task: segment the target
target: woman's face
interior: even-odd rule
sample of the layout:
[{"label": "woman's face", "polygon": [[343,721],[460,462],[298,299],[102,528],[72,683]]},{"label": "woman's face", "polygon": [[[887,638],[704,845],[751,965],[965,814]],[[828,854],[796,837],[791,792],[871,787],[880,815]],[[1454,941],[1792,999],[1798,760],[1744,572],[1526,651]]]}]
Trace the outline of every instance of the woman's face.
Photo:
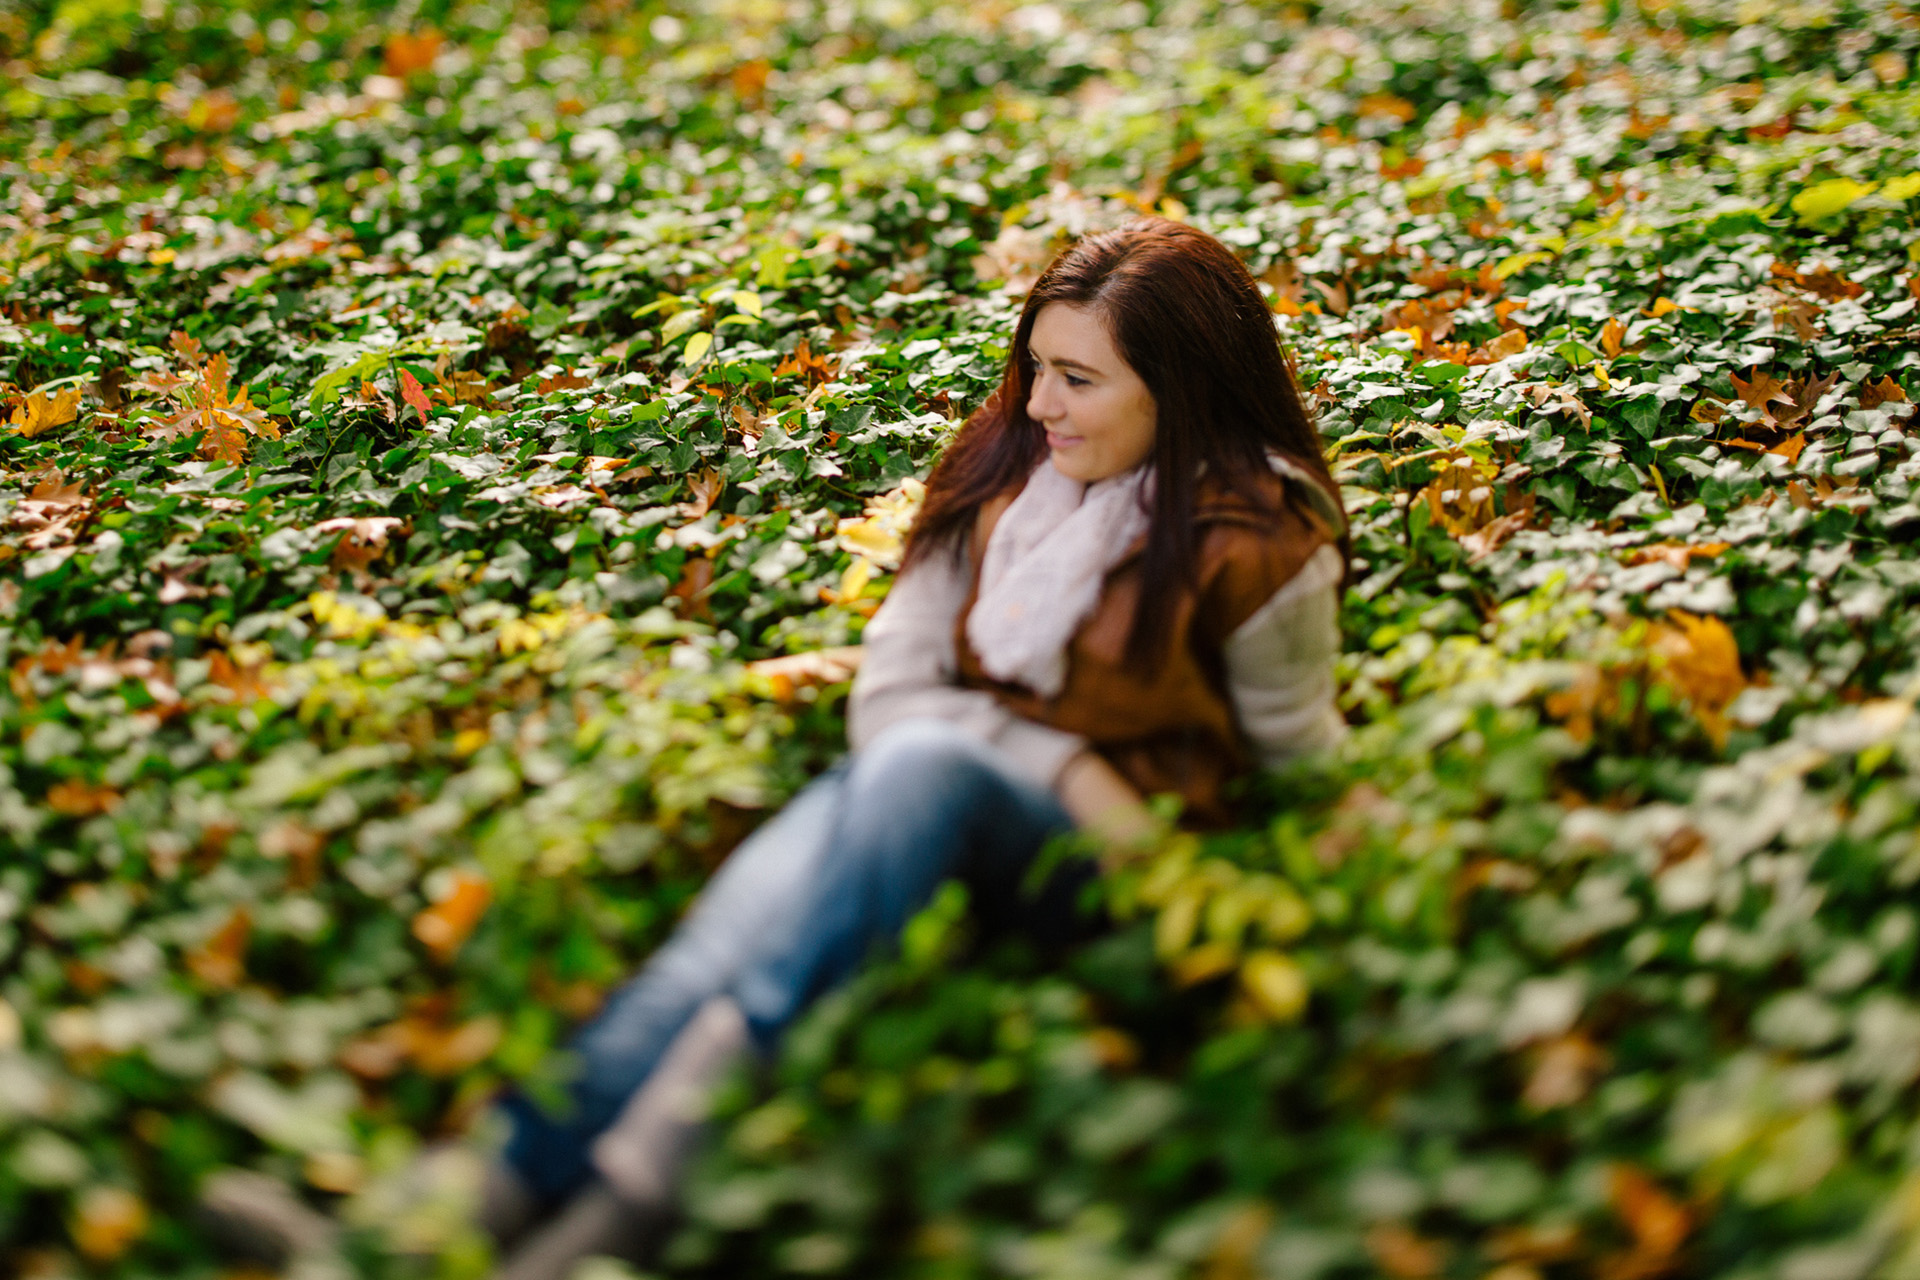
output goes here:
[{"label": "woman's face", "polygon": [[1045,429],[1053,467],[1065,477],[1091,484],[1126,472],[1146,461],[1154,448],[1157,415],[1155,403],[1145,383],[1121,355],[1099,314],[1087,308],[1054,302],[1044,307],[1034,321],[1029,347],[1034,369],[1027,407],[1028,416]]}]

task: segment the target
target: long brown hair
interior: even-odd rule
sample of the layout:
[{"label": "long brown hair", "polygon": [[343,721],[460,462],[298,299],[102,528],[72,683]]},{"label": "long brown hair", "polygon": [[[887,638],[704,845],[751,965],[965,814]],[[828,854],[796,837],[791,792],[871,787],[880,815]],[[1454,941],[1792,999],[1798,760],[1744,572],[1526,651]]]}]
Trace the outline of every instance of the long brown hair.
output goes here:
[{"label": "long brown hair", "polygon": [[[959,556],[983,504],[1023,482],[1047,453],[1044,431],[1026,413],[1033,375],[1029,347],[1036,316],[1051,303],[1088,307],[1103,317],[1123,358],[1145,382],[1158,412],[1152,460],[1156,474],[1140,601],[1126,651],[1130,661],[1151,665],[1165,646],[1169,604],[1189,579],[1196,551],[1195,488],[1203,466],[1233,492],[1261,508],[1271,509],[1268,452],[1283,454],[1323,486],[1337,508],[1338,493],[1269,310],[1247,268],[1220,241],[1192,226],[1148,216],[1078,241],[1052,260],[1025,300],[1000,387],[966,422],[933,471],[907,554],[909,564],[942,549]],[[1343,557],[1348,549],[1344,531],[1338,529]]]}]

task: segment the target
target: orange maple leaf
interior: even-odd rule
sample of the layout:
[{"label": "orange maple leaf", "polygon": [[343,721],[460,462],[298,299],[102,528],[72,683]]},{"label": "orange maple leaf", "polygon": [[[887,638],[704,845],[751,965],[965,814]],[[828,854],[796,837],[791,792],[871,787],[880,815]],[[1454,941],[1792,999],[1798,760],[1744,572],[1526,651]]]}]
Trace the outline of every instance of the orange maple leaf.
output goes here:
[{"label": "orange maple leaf", "polygon": [[157,431],[173,438],[197,432],[203,433],[198,452],[202,458],[216,459],[238,466],[246,460],[249,435],[279,438],[279,428],[262,408],[251,403],[247,389],[241,388],[237,394],[231,391],[229,365],[225,354],[216,354],[203,366],[195,367],[201,351],[200,343],[178,330],[173,336],[173,348],[186,362],[190,374],[168,390],[181,410],[157,424]]},{"label": "orange maple leaf", "polygon": [[1657,677],[1686,700],[1716,746],[1725,746],[1730,729],[1724,712],[1747,685],[1734,636],[1725,623],[1711,616],[1697,616],[1673,609],[1666,624],[1656,624],[1649,636],[1649,648],[1664,660]]},{"label": "orange maple leaf", "polygon": [[814,355],[807,342],[801,341],[791,355],[782,360],[775,370],[776,376],[799,375],[810,385],[825,381],[832,376],[832,361],[824,357]]},{"label": "orange maple leaf", "polygon": [[384,50],[384,70],[387,75],[399,79],[404,79],[415,72],[430,70],[444,42],[444,35],[431,28],[427,28],[417,33],[398,32],[390,36]]},{"label": "orange maple leaf", "polygon": [[765,59],[755,59],[735,65],[728,74],[729,85],[735,97],[745,104],[756,104],[762,98],[771,73],[771,63]]},{"label": "orange maple leaf", "polygon": [[1785,385],[1769,373],[1755,369],[1751,371],[1753,375],[1751,381],[1744,381],[1736,374],[1730,374],[1730,379],[1739,399],[1765,415],[1768,421],[1773,421],[1773,415],[1766,409],[1769,404],[1793,405],[1793,398],[1788,392]]},{"label": "orange maple leaf", "polygon": [[1600,336],[1602,349],[1609,359],[1617,358],[1622,352],[1627,327],[1616,317],[1609,318],[1603,327]]},{"label": "orange maple leaf", "polygon": [[50,788],[46,797],[49,807],[59,813],[74,817],[86,817],[112,810],[118,806],[121,798],[118,792],[109,786],[91,784],[76,778],[68,778]]},{"label": "orange maple leaf", "polygon": [[1633,1166],[1619,1163],[1610,1170],[1609,1190],[1614,1209],[1633,1238],[1632,1250],[1605,1261],[1600,1274],[1611,1280],[1633,1280],[1660,1275],[1671,1269],[1672,1260],[1693,1228],[1692,1217],[1687,1208],[1662,1189],[1650,1176]]},{"label": "orange maple leaf", "polygon": [[451,960],[477,925],[490,903],[491,889],[487,881],[473,872],[455,873],[452,889],[446,897],[421,911],[413,918],[411,929],[414,936],[442,962]]}]

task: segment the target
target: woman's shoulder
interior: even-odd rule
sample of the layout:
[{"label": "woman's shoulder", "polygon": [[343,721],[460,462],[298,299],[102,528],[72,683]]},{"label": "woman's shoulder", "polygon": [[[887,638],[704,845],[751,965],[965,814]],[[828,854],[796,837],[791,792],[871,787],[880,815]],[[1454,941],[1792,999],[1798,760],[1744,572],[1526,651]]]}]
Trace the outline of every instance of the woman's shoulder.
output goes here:
[{"label": "woman's shoulder", "polygon": [[[1196,518],[1202,526],[1197,569],[1204,613],[1212,624],[1207,629],[1223,639],[1293,582],[1322,549],[1336,546],[1340,534],[1312,500],[1312,492],[1325,493],[1316,482],[1276,473],[1252,477],[1238,486],[1204,483],[1196,498]],[[1338,515],[1329,498],[1325,505]]]},{"label": "woman's shoulder", "polygon": [[1268,454],[1268,468],[1229,478],[1203,474],[1195,491],[1195,520],[1204,525],[1238,526],[1279,536],[1317,536],[1324,541],[1338,541],[1346,530],[1346,519],[1335,496],[1302,465],[1279,454]]}]

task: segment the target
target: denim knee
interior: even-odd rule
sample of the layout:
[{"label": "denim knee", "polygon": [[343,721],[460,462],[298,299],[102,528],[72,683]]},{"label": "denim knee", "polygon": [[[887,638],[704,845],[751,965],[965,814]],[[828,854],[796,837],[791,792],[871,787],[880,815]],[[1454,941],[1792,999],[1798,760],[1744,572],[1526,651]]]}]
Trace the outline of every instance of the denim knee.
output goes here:
[{"label": "denim knee", "polygon": [[892,786],[910,787],[918,793],[931,786],[955,783],[978,771],[991,771],[990,748],[953,722],[938,718],[924,717],[899,721],[880,731],[853,759],[851,782],[887,794]]}]

